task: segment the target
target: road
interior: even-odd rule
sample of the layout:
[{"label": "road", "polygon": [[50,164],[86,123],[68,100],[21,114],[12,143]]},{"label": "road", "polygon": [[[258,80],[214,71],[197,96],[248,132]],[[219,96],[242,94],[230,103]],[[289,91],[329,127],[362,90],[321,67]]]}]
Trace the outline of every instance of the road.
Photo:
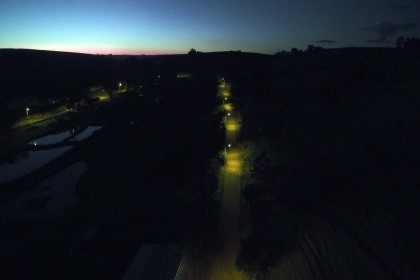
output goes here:
[{"label": "road", "polygon": [[29,115],[29,119],[22,119],[18,121],[9,128],[4,130],[0,131],[0,145],[3,149],[0,149],[0,159],[11,155],[23,149],[28,141],[32,139],[36,138],[49,133],[56,126],[50,126],[50,124],[54,122],[54,117],[64,116],[69,113],[67,109],[63,106],[53,111],[47,113],[41,114],[37,114]]},{"label": "road", "polygon": [[[240,218],[241,211],[240,200],[241,192],[240,194],[241,158],[240,148],[233,147],[227,150],[226,163],[225,167],[222,167],[222,172],[221,185],[223,193],[222,197],[219,222],[219,233],[217,245],[215,249],[216,255],[210,268],[209,279],[213,280],[234,279],[247,279],[245,275],[236,268],[236,255],[237,257],[241,236],[241,227]],[[233,145],[236,143],[228,141]]]},{"label": "road", "polygon": [[223,101],[226,115],[225,122],[226,131],[225,146],[226,164],[220,168],[220,187],[222,192],[218,225],[218,236],[210,255],[198,257],[197,253],[191,253],[195,248],[185,248],[183,259],[181,263],[175,280],[223,280],[248,279],[246,275],[237,269],[236,262],[242,232],[241,227],[241,188],[240,184],[241,174],[241,149],[236,145],[237,141],[241,119],[239,112],[233,111],[233,106],[230,102],[230,93],[224,87],[222,98],[228,98]]},{"label": "road", "polygon": [[14,129],[41,122],[51,119],[55,117],[61,116],[65,114],[69,111],[65,106],[61,106],[55,109],[55,110],[44,113],[32,114],[29,115],[29,118],[23,118],[16,122],[12,127],[12,129]]}]

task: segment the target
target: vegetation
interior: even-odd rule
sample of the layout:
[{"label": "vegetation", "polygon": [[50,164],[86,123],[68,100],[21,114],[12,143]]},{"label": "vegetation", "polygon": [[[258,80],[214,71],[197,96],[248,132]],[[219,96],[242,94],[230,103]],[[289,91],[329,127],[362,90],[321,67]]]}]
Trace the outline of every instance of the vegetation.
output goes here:
[{"label": "vegetation", "polygon": [[[320,219],[346,230],[358,242],[356,246],[367,247],[375,252],[373,258],[379,263],[398,263],[402,265],[390,272],[386,265],[375,267],[390,277],[400,274],[413,275],[409,268],[415,253],[411,249],[415,242],[412,227],[415,223],[415,182],[418,178],[416,169],[415,140],[420,134],[415,123],[419,116],[414,104],[419,102],[416,94],[418,65],[410,62],[417,55],[407,52],[399,53],[391,49],[347,49],[325,51],[317,54],[308,52],[301,56],[280,56],[261,72],[253,72],[253,80],[245,80],[238,76],[234,83],[243,119],[242,133],[247,141],[252,140],[254,148],[248,150],[250,163],[244,165],[251,178],[246,180],[243,192],[245,207],[251,217],[251,234],[242,242],[242,251],[238,258],[238,265],[251,274],[256,274],[265,279],[276,279],[280,277],[305,276],[304,267],[308,265],[314,269],[312,277],[332,277],[329,262],[303,256],[308,253],[303,244],[309,240],[328,243],[335,238],[332,233],[326,234],[326,227],[310,226]],[[324,256],[329,253],[321,246],[312,253],[316,256]],[[338,253],[335,259],[348,258],[351,250]],[[387,253],[390,246],[393,252],[406,252],[398,257],[393,253]],[[283,265],[291,262],[293,267],[286,270]],[[364,277],[370,278],[369,272],[365,271]],[[350,272],[338,271],[339,276]],[[394,243],[396,235],[401,243]],[[321,234],[325,239],[317,240]]]},{"label": "vegetation", "polygon": [[[216,159],[224,140],[216,92],[218,75],[230,81],[236,110],[241,113],[242,189],[242,208],[250,223],[249,234],[242,242],[237,264],[250,275],[264,279],[308,275],[320,279],[341,275],[352,277],[363,265],[345,262],[354,272],[340,270],[340,261],[357,259],[356,248],[368,253],[369,271],[384,271],[390,275],[414,276],[415,242],[419,231],[416,220],[419,128],[418,93],[418,52],[412,52],[419,40],[401,38],[396,42],[400,49],[356,48],[322,50],[310,44],[305,51],[296,49],[271,55],[248,54],[244,52],[200,53],[193,49],[186,55],[138,57],[100,56],[33,51],[1,50],[0,57],[3,62],[0,72],[0,96],[4,105],[9,98],[34,95],[45,101],[54,96],[68,97],[71,102],[89,101],[88,87],[101,86],[110,99],[97,106],[87,103],[80,112],[73,112],[68,126],[93,123],[105,125],[101,131],[60,158],[37,171],[11,183],[2,185],[0,202],[4,204],[37,183],[76,161],[85,161],[89,167],[76,188],[80,202],[59,218],[51,221],[2,220],[1,238],[8,241],[0,254],[4,274],[52,280],[65,272],[70,279],[120,277],[141,244],[156,242],[176,246],[189,245],[205,251],[215,236],[217,216],[217,172],[219,163]],[[4,131],[0,140],[15,148],[36,135],[37,127],[27,132]],[[22,117],[6,110],[3,105],[3,128]],[[25,206],[33,209],[42,208],[49,196]],[[177,73],[188,73],[188,79],[177,79]],[[38,132],[45,133],[63,126],[58,125]],[[329,260],[333,251],[336,262]]]},{"label": "vegetation", "polygon": [[420,48],[420,39],[418,38],[405,38],[401,36],[396,40],[396,44],[397,48],[402,48],[412,50],[419,50]]},{"label": "vegetation", "polygon": [[[204,248],[211,238],[217,211],[215,196],[218,174],[210,165],[211,158],[216,157],[224,136],[219,123],[219,116],[213,114],[216,102],[217,76],[197,73],[190,79],[177,79],[175,75],[162,75],[149,90],[131,94],[127,93],[124,98],[117,98],[100,110],[89,108],[87,114],[98,116],[97,122],[106,126],[99,134],[84,142],[64,157],[59,159],[21,181],[10,184],[23,191],[18,185],[30,180],[34,183],[48,177],[55,166],[59,166],[61,161],[67,162],[84,161],[90,166],[79,182],[76,191],[81,201],[63,217],[56,220],[42,222],[40,226],[25,220],[6,225],[0,233],[2,237],[8,236],[10,245],[1,252],[0,259],[3,267],[2,276],[7,277],[15,275],[25,267],[21,278],[36,276],[49,279],[56,278],[58,272],[65,272],[68,278],[106,278],[112,275],[120,277],[136,253],[141,244],[153,242],[180,247],[193,236],[197,240],[196,245]],[[94,236],[80,244],[73,244],[85,230],[93,230]],[[34,238],[16,239],[13,234],[20,238],[22,229]],[[27,207],[44,207],[43,199]],[[23,262],[24,255],[30,255],[33,260]],[[15,252],[13,246],[19,246]]]}]

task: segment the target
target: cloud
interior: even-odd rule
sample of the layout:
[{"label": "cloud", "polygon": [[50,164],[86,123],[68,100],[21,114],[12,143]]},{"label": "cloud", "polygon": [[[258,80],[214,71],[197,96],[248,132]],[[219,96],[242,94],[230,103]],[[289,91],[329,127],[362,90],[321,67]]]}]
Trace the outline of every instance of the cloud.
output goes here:
[{"label": "cloud", "polygon": [[336,43],[336,42],[332,40],[322,39],[324,40],[320,40],[315,43],[328,44],[332,44]]},{"label": "cloud", "polygon": [[410,5],[406,5],[400,4],[398,5],[393,5],[389,8],[391,8],[391,10],[396,11],[405,11],[411,9],[411,6]]},{"label": "cloud", "polygon": [[400,24],[394,24],[391,22],[379,22],[374,25],[375,26],[365,27],[360,29],[361,31],[369,33],[376,33],[378,36],[378,38],[374,40],[369,40],[366,42],[373,43],[389,43],[388,39],[396,33],[400,31],[411,30],[416,28],[418,24],[413,22],[408,22]]}]

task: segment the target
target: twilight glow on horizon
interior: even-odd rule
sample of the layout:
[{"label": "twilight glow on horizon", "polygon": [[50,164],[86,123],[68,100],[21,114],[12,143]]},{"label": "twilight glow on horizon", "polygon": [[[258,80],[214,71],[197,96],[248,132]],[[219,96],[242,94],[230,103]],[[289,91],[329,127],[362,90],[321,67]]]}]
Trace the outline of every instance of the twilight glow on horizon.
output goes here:
[{"label": "twilight glow on horizon", "polygon": [[0,48],[16,48],[64,51],[97,54],[164,54],[187,53],[191,47],[203,52],[237,50],[271,54],[281,50],[290,50],[293,46],[304,50],[308,44],[325,47],[370,46],[393,47],[397,36],[420,37],[418,24],[420,16],[420,4],[412,0],[405,1],[377,0],[258,0],[215,0],[209,1],[195,0],[123,0],[119,1],[105,0],[101,1],[77,0],[72,1],[54,0],[2,0],[0,4]]}]

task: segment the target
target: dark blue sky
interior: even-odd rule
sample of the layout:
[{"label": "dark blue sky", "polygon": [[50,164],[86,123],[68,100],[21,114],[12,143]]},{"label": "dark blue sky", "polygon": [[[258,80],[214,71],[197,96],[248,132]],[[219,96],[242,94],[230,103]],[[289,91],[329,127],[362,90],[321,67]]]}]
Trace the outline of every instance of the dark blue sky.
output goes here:
[{"label": "dark blue sky", "polygon": [[213,51],[238,50],[271,54],[279,50],[289,50],[293,47],[304,49],[309,44],[328,47],[367,46],[393,46],[397,36],[420,37],[420,2],[412,0],[391,1],[387,0],[310,0],[213,0],[209,1],[193,0],[125,0],[117,1],[105,0],[101,1],[77,0],[1,0],[0,5],[0,48],[26,48],[71,51],[88,53],[139,54],[172,53],[185,53],[191,48],[206,52]]}]

